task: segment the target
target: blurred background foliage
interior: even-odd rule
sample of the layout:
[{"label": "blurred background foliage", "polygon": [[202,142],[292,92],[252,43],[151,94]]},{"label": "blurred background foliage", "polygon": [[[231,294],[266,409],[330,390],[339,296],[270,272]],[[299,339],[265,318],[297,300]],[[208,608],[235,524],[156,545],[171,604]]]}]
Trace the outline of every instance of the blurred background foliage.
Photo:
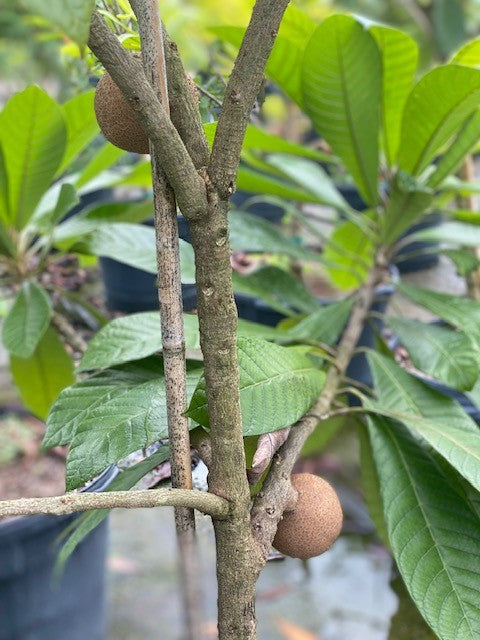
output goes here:
[{"label": "blurred background foliage", "polygon": [[[17,90],[42,77],[41,84],[64,99],[85,88],[85,64],[89,63],[88,56],[83,59],[74,45],[42,19],[27,13],[28,0],[0,0],[0,60],[3,82]],[[319,21],[332,11],[344,10],[399,27],[410,33],[420,43],[423,69],[445,58],[465,40],[477,35],[480,25],[480,0],[295,0],[292,4]],[[219,54],[218,47],[212,47],[216,37],[210,32],[209,27],[222,24],[246,25],[253,0],[199,0],[193,3],[188,0],[162,0],[163,17],[172,36],[177,41],[190,72],[210,70],[214,61],[218,64]],[[97,8],[111,15],[113,28],[126,36],[135,30],[127,0],[97,0]],[[220,57],[224,65],[228,61]]]}]

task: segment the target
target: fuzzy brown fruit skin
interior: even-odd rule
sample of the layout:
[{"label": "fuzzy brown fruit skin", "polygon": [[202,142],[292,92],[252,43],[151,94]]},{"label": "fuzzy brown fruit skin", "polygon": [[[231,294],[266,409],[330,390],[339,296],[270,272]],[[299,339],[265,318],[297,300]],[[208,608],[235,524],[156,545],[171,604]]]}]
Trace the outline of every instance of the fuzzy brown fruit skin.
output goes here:
[{"label": "fuzzy brown fruit skin", "polygon": [[134,111],[108,73],[105,73],[97,84],[94,101],[94,105],[97,121],[104,136],[114,145],[127,151],[143,154],[149,154],[149,140],[137,119]]},{"label": "fuzzy brown fruit skin", "polygon": [[343,517],[341,506],[337,494],[328,482],[317,476],[306,473],[301,474],[292,474],[291,479],[292,486],[298,493],[298,498],[294,510],[285,512],[282,519],[279,523],[273,543],[274,548],[288,556],[302,559],[306,559],[320,555],[329,549],[340,533],[342,527]]}]

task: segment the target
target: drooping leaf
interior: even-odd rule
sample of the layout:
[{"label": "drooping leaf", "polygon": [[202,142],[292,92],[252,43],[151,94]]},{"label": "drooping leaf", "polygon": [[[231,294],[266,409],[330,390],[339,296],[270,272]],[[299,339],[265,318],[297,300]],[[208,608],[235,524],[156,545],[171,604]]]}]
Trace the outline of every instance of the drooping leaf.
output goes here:
[{"label": "drooping leaf", "polygon": [[467,117],[477,109],[480,99],[480,70],[453,64],[436,67],[422,77],[410,94],[405,106],[398,157],[399,168],[414,176],[419,175],[433,158],[437,152],[461,126]]},{"label": "drooping leaf", "polygon": [[95,0],[69,0],[68,4],[61,0],[49,0],[47,3],[42,0],[21,0],[22,4],[28,11],[45,19],[82,47],[86,44],[88,39],[91,16],[95,6]]},{"label": "drooping leaf", "polygon": [[39,342],[49,326],[51,313],[51,301],[45,290],[33,281],[25,281],[20,289],[10,310],[3,323],[2,336],[3,344],[10,354],[19,358],[30,358],[36,349]]},{"label": "drooping leaf", "polygon": [[451,295],[436,292],[412,286],[401,282],[398,287],[401,293],[417,304],[428,309],[451,325],[462,331],[474,340],[478,348],[480,348],[480,304],[472,300]]},{"label": "drooping leaf", "polygon": [[61,187],[58,193],[58,198],[54,208],[49,210],[38,207],[34,215],[30,221],[29,226],[37,231],[46,232],[53,229],[66,215],[74,206],[78,204],[80,200],[74,186],[66,181]]},{"label": "drooping leaf", "polygon": [[[166,401],[162,359],[152,358],[105,370],[69,387],[62,392],[52,408],[47,421],[47,430],[43,444],[45,448],[70,441],[71,445],[67,461],[67,489],[76,488],[108,466],[131,453],[167,436]],[[190,397],[197,383],[201,370],[196,368],[187,372],[187,390]]]},{"label": "drooping leaf", "polygon": [[269,253],[286,255],[294,259],[314,261],[318,260],[318,253],[307,250],[286,236],[280,228],[267,220],[244,211],[231,211],[228,216],[229,222],[230,245],[232,249],[246,251],[252,253]]},{"label": "drooping leaf", "polygon": [[478,540],[480,536],[480,522],[475,515],[452,488],[426,451],[400,424],[372,417],[369,421],[369,431],[380,484],[390,543],[396,561],[409,592],[422,615],[441,640],[475,640],[480,633],[480,555],[478,551]]},{"label": "drooping leaf", "polygon": [[[114,319],[97,332],[89,344],[78,367],[78,371],[84,371],[107,368],[134,360],[139,360],[160,351],[162,347],[160,317],[158,312],[141,312]],[[184,314],[185,342],[187,349],[199,349],[198,316],[190,314]]]},{"label": "drooping leaf", "polygon": [[467,250],[455,249],[441,249],[441,253],[449,258],[453,263],[458,274],[462,277],[466,277],[471,273],[480,267],[480,260],[471,252]]},{"label": "drooping leaf", "polygon": [[11,97],[0,116],[0,142],[3,149],[6,173],[8,177],[9,211],[9,222],[19,230],[27,224],[38,202],[51,183],[63,157],[66,140],[66,128],[60,108],[44,91],[34,85]]},{"label": "drooping leaf", "polygon": [[323,257],[326,263],[326,271],[331,282],[342,290],[350,290],[362,284],[367,276],[373,263],[375,252],[375,246],[370,236],[354,222],[348,220],[338,225],[330,236],[323,252]]},{"label": "drooping leaf", "polygon": [[454,400],[432,389],[416,378],[408,374],[393,361],[374,352],[369,352],[367,358],[373,375],[376,400],[365,399],[364,404],[370,410],[402,422],[414,433],[420,436],[478,490],[480,490],[480,433],[477,425]]},{"label": "drooping leaf", "polygon": [[349,208],[347,203],[330,178],[325,171],[321,168],[319,164],[303,159],[285,155],[276,154],[268,156],[267,163],[280,171],[287,177],[315,197],[315,201],[340,210],[344,210]]},{"label": "drooping leaf", "polygon": [[384,26],[376,26],[370,27],[370,32],[374,38],[380,51],[382,64],[382,130],[386,158],[390,166],[394,165],[400,139],[400,133],[403,110],[407,97],[412,87],[418,60],[418,46],[411,37],[399,30]]},{"label": "drooping leaf", "polygon": [[432,325],[409,319],[397,317],[387,317],[387,323],[397,335],[403,345],[407,350],[414,365],[422,371],[440,380],[450,387],[462,390],[472,389],[479,375],[479,367],[478,358],[471,340],[466,334],[449,329]]},{"label": "drooping leaf", "polygon": [[[108,509],[98,509],[81,514],[74,522],[67,539],[62,546],[56,558],[56,572],[62,571],[68,559],[83,539],[107,517],[110,512]],[[160,449],[143,461],[121,471],[117,477],[106,487],[105,491],[125,491],[130,489],[148,473],[157,466],[168,460],[170,453],[168,445],[163,445]]]},{"label": "drooping leaf", "polygon": [[439,242],[447,244],[457,244],[466,247],[476,247],[480,245],[480,226],[461,222],[456,222],[446,221],[441,224],[418,231],[414,237],[419,240],[431,242]]},{"label": "drooping leaf", "polygon": [[456,138],[441,157],[438,162],[434,171],[428,180],[428,186],[434,188],[440,184],[446,177],[454,173],[460,166],[465,157],[478,142],[480,135],[480,110],[476,109],[466,120],[462,126]]},{"label": "drooping leaf", "polygon": [[334,15],[323,21],[317,28],[306,46],[302,66],[302,84],[304,109],[318,131],[342,160],[354,179],[365,201],[372,205],[377,204],[378,156],[378,145],[381,93],[381,63],[379,51],[372,36],[352,17],[345,15]]},{"label": "drooping leaf", "polygon": [[65,121],[67,132],[67,136],[65,152],[62,162],[57,172],[58,175],[62,174],[69,166],[72,162],[92,141],[99,132],[99,126],[96,119],[93,104],[95,92],[92,90],[77,95],[64,104],[61,109]]},{"label": "drooping leaf", "polygon": [[43,335],[32,355],[28,358],[19,358],[11,355],[10,366],[13,380],[19,390],[23,403],[32,413],[41,419],[45,419],[51,406],[63,388],[74,382],[73,365],[72,359],[67,353],[63,344],[52,327],[49,327]]},{"label": "drooping leaf", "polygon": [[318,302],[314,295],[310,293],[300,281],[292,275],[277,267],[269,266],[260,269],[250,274],[242,276],[235,272],[233,274],[233,287],[235,292],[260,298],[274,309],[285,315],[293,315],[294,311],[310,313],[318,309]]},{"label": "drooping leaf", "polygon": [[422,216],[433,201],[434,195],[433,190],[420,184],[413,178],[404,172],[400,170],[395,176],[392,186],[392,192],[385,211],[385,215],[381,218],[383,239],[385,243],[390,244],[394,242],[418,219]]},{"label": "drooping leaf", "polygon": [[341,334],[350,314],[354,301],[353,296],[321,307],[301,320],[287,332],[290,338],[294,340],[309,340],[321,342],[328,345],[332,345],[336,343]]},{"label": "drooping leaf", "polygon": [[295,200],[301,202],[317,202],[317,197],[302,189],[294,184],[282,181],[276,176],[260,172],[243,164],[238,168],[237,183],[237,188],[251,193],[277,196],[289,200]]},{"label": "drooping leaf", "polygon": [[[243,431],[244,435],[258,435],[275,431],[292,425],[303,415],[314,402],[322,389],[326,375],[316,367],[311,359],[302,352],[294,348],[282,347],[259,339],[245,338],[238,339],[238,350]],[[208,409],[206,403],[205,380],[202,376],[199,382],[186,414],[207,429],[209,425]]]},{"label": "drooping leaf", "polygon": [[102,147],[82,170],[75,183],[77,188],[81,188],[117,162],[126,152],[108,142],[102,146]]}]

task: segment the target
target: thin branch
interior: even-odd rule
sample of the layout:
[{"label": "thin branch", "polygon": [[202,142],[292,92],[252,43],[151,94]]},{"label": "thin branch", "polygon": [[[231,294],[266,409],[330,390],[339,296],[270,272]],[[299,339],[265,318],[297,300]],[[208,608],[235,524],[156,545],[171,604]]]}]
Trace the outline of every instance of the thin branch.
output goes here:
[{"label": "thin branch", "polygon": [[0,517],[42,514],[63,515],[83,511],[101,509],[124,508],[130,509],[137,508],[152,508],[162,506],[180,506],[194,509],[218,519],[223,519],[229,516],[230,506],[228,501],[211,493],[195,490],[173,489],[156,489],[154,490],[124,491],[115,491],[100,493],[74,493],[61,496],[0,501]]},{"label": "thin branch", "polygon": [[217,106],[222,107],[222,101],[220,100],[215,96],[199,84],[195,84],[196,88],[205,96],[212,102],[216,104]]},{"label": "thin branch", "polygon": [[233,193],[243,140],[250,115],[263,80],[265,66],[272,49],[288,0],[257,0],[236,61],[226,89],[222,109],[218,123],[208,170],[210,178],[221,197],[226,199]]},{"label": "thin branch", "polygon": [[[155,213],[155,223],[158,275],[158,284],[167,406],[167,419],[170,447],[170,459],[172,475],[172,486],[176,488],[192,489],[192,476],[188,419],[184,416],[187,406],[185,351],[178,229],[175,196],[165,178],[157,148],[150,142]],[[195,541],[195,516],[193,510],[182,507],[175,507],[175,518],[185,615],[186,631],[189,640],[195,640],[202,625],[201,592],[199,581],[198,552]],[[137,18],[141,38],[143,62],[146,74],[167,112],[169,112],[168,91],[163,36],[158,0],[129,0]]]},{"label": "thin branch", "polygon": [[289,438],[276,455],[268,475],[254,503],[252,510],[252,526],[253,534],[260,547],[264,560],[268,557],[272,541],[279,521],[291,496],[290,474],[295,463],[307,438],[319,423],[319,419],[326,419],[330,413],[330,408],[334,400],[358,341],[375,295],[375,288],[381,275],[380,268],[375,268],[371,272],[366,282],[360,290],[357,301],[342,339],[339,345],[335,364],[331,365],[328,371],[325,385],[319,398],[306,414],[291,429]]},{"label": "thin branch", "polygon": [[205,215],[207,204],[204,180],[198,175],[194,164],[179,134],[161,104],[147,79],[139,62],[129,55],[98,13],[94,12],[91,23],[88,45],[103,65],[137,114],[138,119],[162,160],[162,167],[170,184],[173,188],[180,208],[184,216],[191,220]]}]

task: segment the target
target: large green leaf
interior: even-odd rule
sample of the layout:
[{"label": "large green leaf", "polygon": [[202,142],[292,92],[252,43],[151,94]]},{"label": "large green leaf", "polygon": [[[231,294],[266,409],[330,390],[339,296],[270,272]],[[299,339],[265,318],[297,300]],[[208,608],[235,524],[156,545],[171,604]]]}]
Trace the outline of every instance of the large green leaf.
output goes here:
[{"label": "large green leaf", "polygon": [[33,281],[25,281],[18,293],[12,306],[3,323],[2,336],[3,344],[10,354],[19,358],[30,358],[36,349],[38,344],[50,324],[51,306],[51,301],[45,290]]},{"label": "large green leaf", "polygon": [[373,205],[378,201],[377,183],[378,179],[378,145],[381,97],[381,61],[379,51],[372,36],[352,17],[344,15],[335,15],[326,19],[315,31],[306,47],[302,65],[302,83],[304,108],[318,131],[342,160],[353,177],[366,202]]},{"label": "large green leaf", "polygon": [[[103,257],[111,258],[123,263],[150,273],[157,274],[157,267],[155,247],[155,229],[146,226],[119,222],[100,226],[93,232],[82,238],[75,248],[81,252]],[[195,283],[195,273],[193,249],[189,243],[179,240],[180,250],[181,272],[182,283]]]},{"label": "large green leaf", "polygon": [[286,315],[293,315],[294,311],[310,313],[318,309],[318,301],[297,278],[277,267],[269,266],[260,269],[248,275],[240,275],[234,271],[233,276],[233,287],[235,292],[261,298],[265,302],[274,309]]},{"label": "large green leaf", "polygon": [[288,238],[278,226],[258,216],[242,211],[230,211],[229,216],[229,224],[230,244],[232,249],[246,251],[252,253],[271,253],[289,256],[293,259],[315,261],[319,260],[319,254],[308,250]]},{"label": "large green leaf", "polygon": [[349,209],[349,206],[335,186],[332,180],[322,168],[316,163],[300,158],[296,158],[281,154],[271,155],[266,159],[267,163],[282,172],[287,177],[308,193],[315,197],[315,201],[335,208],[341,210]]},{"label": "large green leaf", "polygon": [[9,210],[9,222],[20,230],[26,225],[42,195],[48,188],[61,162],[64,152],[66,140],[66,129],[60,108],[44,91],[36,86],[32,86],[13,96],[7,103],[0,117],[0,140],[3,150],[6,172],[8,176]]},{"label": "large green leaf", "polygon": [[419,175],[439,150],[459,128],[470,114],[477,109],[480,102],[480,70],[453,64],[435,68],[422,77],[410,94],[405,105],[398,159],[398,167],[413,175]]},{"label": "large green leaf", "polygon": [[473,339],[477,345],[477,349],[480,348],[480,304],[472,300],[451,295],[435,292],[403,283],[398,284],[399,291],[417,304],[430,310],[430,311],[462,331]]},{"label": "large green leaf", "polygon": [[473,114],[468,117],[462,126],[456,138],[441,157],[437,163],[434,171],[428,180],[428,186],[432,188],[437,186],[448,176],[454,173],[460,166],[465,157],[478,142],[480,135],[480,110],[477,109]]},{"label": "large green leaf", "polygon": [[[79,240],[84,236],[93,232],[98,229],[101,225],[109,225],[120,222],[137,223],[152,217],[153,211],[153,204],[151,199],[147,199],[139,202],[132,202],[128,201],[120,202],[108,202],[92,208],[87,211],[83,211],[65,221],[55,229],[53,236],[54,242],[59,247],[67,248]],[[38,216],[37,211],[34,218],[35,222]],[[47,212],[48,208],[45,204],[44,210]]]},{"label": "large green leaf", "polygon": [[[70,442],[71,446],[67,460],[67,489],[77,488],[111,464],[133,452],[150,444],[168,435],[166,399],[162,359],[153,357],[148,359],[105,370],[69,387],[62,392],[52,408],[47,421],[47,432],[42,446],[49,447]],[[187,373],[187,389],[190,396],[196,386],[201,370],[196,368]]]},{"label": "large green leaf", "polygon": [[381,220],[383,241],[387,244],[393,243],[413,224],[415,220],[419,219],[432,203],[434,198],[434,194],[433,190],[420,184],[413,178],[404,172],[400,170],[395,176],[392,186],[391,195],[386,208],[385,213]]},{"label": "large green leaf", "polygon": [[329,238],[322,256],[326,264],[326,271],[332,283],[343,290],[350,290],[357,287],[364,282],[374,261],[375,251],[375,246],[370,236],[353,221],[345,221],[337,226]]},{"label": "large green leaf", "polygon": [[449,329],[404,318],[388,317],[387,323],[397,335],[403,345],[407,350],[414,365],[423,372],[431,375],[440,380],[450,387],[462,390],[471,390],[479,376],[479,365],[478,358],[471,340],[466,334]]},{"label": "large green leaf", "polygon": [[[325,374],[317,368],[311,359],[298,349],[279,346],[259,339],[241,337],[238,341],[238,352],[240,383],[240,395],[244,436],[255,435],[272,432],[292,425],[309,409],[319,395],[325,381]],[[202,377],[197,386],[186,414],[204,427],[209,427],[209,420],[204,377]]]},{"label": "large green leaf", "polygon": [[[79,365],[79,371],[102,369],[134,360],[139,360],[160,351],[162,347],[160,316],[158,312],[144,312],[130,315],[112,320],[95,334],[88,347]],[[187,349],[199,349],[198,316],[191,314],[184,314],[185,345]]]},{"label": "large green leaf", "polygon": [[10,366],[13,379],[20,392],[23,403],[31,412],[41,419],[45,419],[52,404],[62,389],[74,381],[73,366],[73,360],[67,353],[63,344],[53,328],[49,327],[43,335],[32,355],[28,358],[19,358],[11,355]]},{"label": "large green leaf", "polygon": [[288,330],[288,336],[293,340],[317,341],[329,345],[335,344],[341,334],[350,314],[352,308],[355,300],[352,296],[321,307],[298,322],[295,326]]},{"label": "large green leaf", "polygon": [[480,555],[477,550],[480,537],[480,521],[453,489],[427,452],[419,444],[401,425],[373,417],[369,422],[369,430],[376,467],[379,478],[390,544],[404,581],[419,610],[441,640],[474,640],[480,636]]},{"label": "large green leaf", "polygon": [[99,126],[97,122],[93,106],[95,91],[92,90],[78,95],[72,98],[61,107],[67,130],[67,140],[65,152],[62,162],[56,174],[62,174],[79,154],[95,137],[99,131]]},{"label": "large green leaf", "polygon": [[[56,564],[56,570],[61,572],[66,562],[81,541],[110,514],[110,509],[99,509],[84,513],[74,520],[72,527],[67,532],[68,537],[57,555]],[[120,471],[119,475],[106,487],[105,491],[127,491],[136,485],[145,475],[164,462],[169,459],[170,453],[168,445],[163,445],[160,449],[144,460],[130,467]]]},{"label": "large green leaf", "polygon": [[399,30],[384,26],[376,26],[370,27],[370,32],[374,38],[380,51],[382,63],[382,117],[383,139],[386,157],[390,166],[394,165],[400,139],[400,133],[403,110],[407,97],[412,87],[418,60],[418,46],[412,38]]},{"label": "large green leaf", "polygon": [[480,433],[477,425],[454,400],[432,389],[416,378],[408,374],[390,359],[370,351],[367,356],[373,377],[377,400],[364,399],[364,404],[370,410],[402,422],[414,433],[420,436],[478,490],[480,490]]},{"label": "large green leaf", "polygon": [[83,47],[86,44],[88,39],[91,16],[95,6],[95,0],[69,0],[66,4],[64,0],[50,0],[46,2],[43,0],[21,0],[24,7],[30,12],[43,18],[55,27],[59,29],[78,44]]}]

